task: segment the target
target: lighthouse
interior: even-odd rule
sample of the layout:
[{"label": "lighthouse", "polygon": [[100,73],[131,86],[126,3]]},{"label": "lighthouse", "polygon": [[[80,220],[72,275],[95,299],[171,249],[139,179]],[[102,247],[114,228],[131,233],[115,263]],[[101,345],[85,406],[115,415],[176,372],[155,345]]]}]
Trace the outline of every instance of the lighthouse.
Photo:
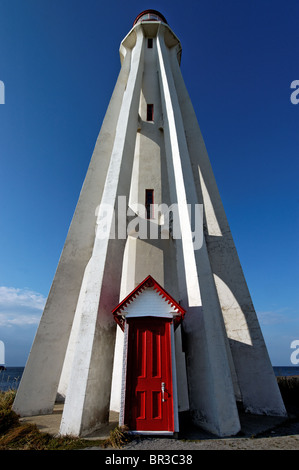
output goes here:
[{"label": "lighthouse", "polygon": [[240,431],[239,408],[248,413],[282,416],[286,413],[232,236],[197,119],[180,70],[182,44],[161,12],[147,9],[139,14],[120,46],[121,68],[94,150],[36,335],[13,406],[22,417],[51,413],[58,397],[65,401],[59,433],[84,436],[107,424],[110,410],[118,412],[120,424],[125,424],[133,434],[173,434],[179,431],[181,415],[188,415],[193,424],[219,436],[232,436]]}]

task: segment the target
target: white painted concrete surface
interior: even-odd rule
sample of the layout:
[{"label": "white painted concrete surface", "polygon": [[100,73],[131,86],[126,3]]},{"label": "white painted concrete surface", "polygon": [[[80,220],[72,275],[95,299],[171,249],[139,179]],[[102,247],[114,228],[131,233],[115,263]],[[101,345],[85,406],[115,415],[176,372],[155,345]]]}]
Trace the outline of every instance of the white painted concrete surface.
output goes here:
[{"label": "white painted concrete surface", "polygon": [[[236,434],[240,428],[236,400],[240,400],[247,410],[254,413],[280,415],[286,414],[228,223],[196,116],[180,70],[181,44],[169,26],[161,22],[149,22],[135,24],[120,45],[121,70],[94,151],[41,320],[13,407],[22,417],[52,412],[57,392],[66,398],[60,432],[64,434],[85,435],[107,422],[109,409],[119,410],[121,406],[121,384],[124,365],[122,359],[126,345],[123,334],[113,320],[111,310],[148,275],[152,275],[187,311],[183,324],[173,334],[178,388],[177,411],[189,410],[194,423],[220,436]],[[97,235],[104,219],[108,233],[113,227],[113,219],[105,216],[105,203],[117,211],[118,196],[125,196],[128,203],[128,223],[135,216],[145,217],[139,211],[138,204],[145,204],[145,189],[153,189],[155,204],[178,204],[178,216],[182,237],[176,240],[168,231],[169,238],[161,239],[138,238],[140,228],[135,220],[130,224],[126,239],[100,239]],[[201,249],[193,251],[192,232],[186,204],[204,204],[204,235]],[[147,230],[160,229],[164,217],[156,213],[146,224]],[[146,112],[147,104],[154,104],[154,120],[147,121]],[[153,38],[153,48],[147,48],[147,37]],[[153,309],[156,303],[148,299]]]}]

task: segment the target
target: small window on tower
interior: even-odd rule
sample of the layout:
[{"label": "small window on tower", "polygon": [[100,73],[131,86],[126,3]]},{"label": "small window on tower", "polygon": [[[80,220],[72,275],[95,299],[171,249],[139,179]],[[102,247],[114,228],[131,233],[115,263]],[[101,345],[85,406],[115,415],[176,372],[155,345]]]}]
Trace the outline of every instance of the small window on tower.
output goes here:
[{"label": "small window on tower", "polygon": [[148,48],[153,48],[153,38],[148,38],[148,40],[147,44]]},{"label": "small window on tower", "polygon": [[154,119],[154,105],[152,104],[148,104],[147,107],[147,121],[153,121]]},{"label": "small window on tower", "polygon": [[154,190],[152,189],[146,189],[145,192],[145,200],[146,218],[148,219],[152,219],[153,217],[153,212],[154,194]]}]

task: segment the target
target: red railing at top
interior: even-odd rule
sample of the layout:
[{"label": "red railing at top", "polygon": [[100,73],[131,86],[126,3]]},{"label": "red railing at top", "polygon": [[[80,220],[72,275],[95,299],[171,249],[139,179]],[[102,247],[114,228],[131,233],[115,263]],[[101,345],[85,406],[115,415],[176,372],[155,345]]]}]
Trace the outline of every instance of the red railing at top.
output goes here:
[{"label": "red railing at top", "polygon": [[167,22],[164,16],[158,11],[149,9],[142,12],[137,16],[133,24],[134,27],[135,25],[135,24],[141,21],[161,21],[167,24]]}]

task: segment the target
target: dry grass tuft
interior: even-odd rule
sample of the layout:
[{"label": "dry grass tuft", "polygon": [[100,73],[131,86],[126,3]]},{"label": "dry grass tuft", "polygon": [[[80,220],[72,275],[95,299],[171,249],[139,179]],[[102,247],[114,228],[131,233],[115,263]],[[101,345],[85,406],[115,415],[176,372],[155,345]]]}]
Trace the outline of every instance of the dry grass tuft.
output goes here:
[{"label": "dry grass tuft", "polygon": [[[68,450],[83,449],[91,446],[90,440],[70,436],[56,437],[40,431],[35,424],[27,423],[21,423],[17,414],[11,409],[16,392],[13,389],[6,392],[0,392],[0,450]],[[112,435],[110,443],[110,438],[106,441],[101,440],[93,441],[92,445],[106,447],[110,445],[116,447],[125,440],[120,431]]]},{"label": "dry grass tuft", "polygon": [[282,397],[286,405],[294,405],[299,406],[299,376],[281,376],[276,378],[279,386]]},{"label": "dry grass tuft", "polygon": [[128,430],[126,426],[115,426],[117,427],[110,431],[110,433],[109,438],[105,441],[105,445],[107,446],[111,446],[114,448],[120,448],[130,441],[129,437],[127,433],[127,429]]}]

